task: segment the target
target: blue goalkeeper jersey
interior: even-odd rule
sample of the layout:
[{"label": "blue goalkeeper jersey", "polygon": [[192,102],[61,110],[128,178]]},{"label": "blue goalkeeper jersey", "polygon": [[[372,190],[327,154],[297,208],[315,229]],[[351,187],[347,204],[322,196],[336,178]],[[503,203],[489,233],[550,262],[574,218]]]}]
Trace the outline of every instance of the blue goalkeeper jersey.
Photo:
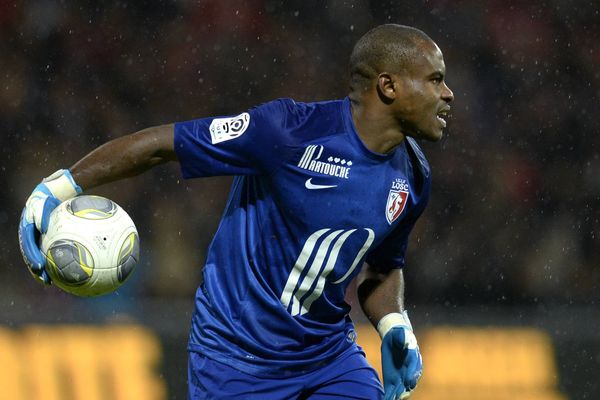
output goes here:
[{"label": "blue goalkeeper jersey", "polygon": [[341,100],[302,104],[289,99],[279,99],[256,107],[236,116],[204,118],[175,124],[175,146],[184,178],[224,175],[235,175],[227,204],[218,229],[209,248],[202,282],[197,291],[188,349],[257,376],[277,376],[298,374],[318,368],[348,352],[355,351],[353,324],[349,317],[350,305],[345,302],[345,291],[365,261],[382,272],[403,267],[409,233],[425,207],[430,193],[430,169],[424,156],[414,139],[406,138],[390,155],[371,152],[359,138],[352,121],[350,100]]}]

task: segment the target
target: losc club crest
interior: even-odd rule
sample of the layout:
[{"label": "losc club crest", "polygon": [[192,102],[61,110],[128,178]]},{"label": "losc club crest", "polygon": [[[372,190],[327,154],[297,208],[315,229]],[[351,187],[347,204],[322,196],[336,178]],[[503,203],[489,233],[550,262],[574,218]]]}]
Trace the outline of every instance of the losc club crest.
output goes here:
[{"label": "losc club crest", "polygon": [[405,180],[401,179],[396,179],[392,184],[388,197],[386,207],[386,218],[389,224],[392,224],[402,213],[404,209],[408,199],[409,193],[409,187]]}]

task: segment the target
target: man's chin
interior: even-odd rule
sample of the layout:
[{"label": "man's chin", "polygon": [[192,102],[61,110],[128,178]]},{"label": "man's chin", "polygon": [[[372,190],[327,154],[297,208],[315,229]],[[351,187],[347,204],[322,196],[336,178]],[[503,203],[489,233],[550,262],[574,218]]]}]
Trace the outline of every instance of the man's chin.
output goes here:
[{"label": "man's chin", "polygon": [[432,142],[436,142],[441,140],[443,138],[444,134],[443,130],[441,130],[438,132],[433,136],[429,139],[428,140]]},{"label": "man's chin", "polygon": [[416,139],[420,139],[425,140],[431,142],[435,142],[440,141],[443,137],[443,131],[444,130],[440,129],[438,130],[426,132],[424,131],[420,131],[414,134],[408,135]]}]

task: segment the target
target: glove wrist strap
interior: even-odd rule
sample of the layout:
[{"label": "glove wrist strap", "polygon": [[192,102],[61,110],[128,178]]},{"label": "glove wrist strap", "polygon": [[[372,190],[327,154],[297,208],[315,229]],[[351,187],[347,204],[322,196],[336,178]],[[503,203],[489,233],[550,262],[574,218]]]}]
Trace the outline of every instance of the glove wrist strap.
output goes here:
[{"label": "glove wrist strap", "polygon": [[408,317],[407,311],[406,310],[401,313],[390,313],[381,318],[377,325],[377,331],[382,339],[393,327],[402,326],[407,328],[412,331],[412,326]]},{"label": "glove wrist strap", "polygon": [[61,169],[46,178],[42,181],[54,196],[61,201],[65,201],[76,196],[83,191],[75,182],[69,170],[65,169]]}]

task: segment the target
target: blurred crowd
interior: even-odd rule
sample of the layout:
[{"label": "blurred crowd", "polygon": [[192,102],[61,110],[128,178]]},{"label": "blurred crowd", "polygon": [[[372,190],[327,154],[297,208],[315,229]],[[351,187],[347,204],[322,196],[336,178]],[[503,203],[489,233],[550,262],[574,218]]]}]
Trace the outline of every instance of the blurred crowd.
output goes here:
[{"label": "blurred crowd", "polygon": [[[477,0],[412,2],[387,0],[259,1],[209,0],[191,1],[0,1],[0,201],[0,234],[2,299],[21,294],[45,299],[61,294],[40,288],[28,276],[17,247],[17,224],[22,204],[38,181],[61,167],[68,167],[102,142],[149,126],[205,116],[234,114],[279,96],[311,101],[345,97],[347,90],[347,61],[354,42],[371,27],[388,21],[422,28],[438,43],[445,56],[448,83],[456,97],[446,136],[440,143],[422,143],[433,170],[433,191],[430,205],[412,235],[406,270],[408,300],[416,304],[547,304],[562,303],[593,304],[600,300],[600,118],[594,116],[600,103],[600,6],[597,2]],[[161,166],[144,175],[94,190],[117,201],[132,215],[140,231],[143,257],[136,273],[123,289],[123,298],[143,296],[193,296],[204,256],[224,206],[230,178],[182,181],[177,164]]]}]

